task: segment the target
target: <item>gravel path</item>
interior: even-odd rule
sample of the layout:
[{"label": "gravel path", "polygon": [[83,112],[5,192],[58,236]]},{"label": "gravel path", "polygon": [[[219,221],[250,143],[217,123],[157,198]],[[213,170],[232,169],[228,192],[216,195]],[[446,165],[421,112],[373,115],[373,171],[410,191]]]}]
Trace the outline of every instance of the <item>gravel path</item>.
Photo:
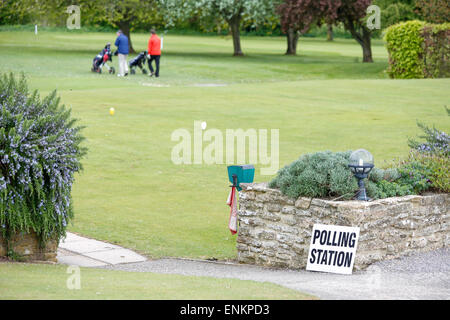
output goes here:
[{"label": "gravel path", "polygon": [[169,259],[151,260],[143,262],[100,267],[106,269],[140,272],[149,272],[195,276],[206,276],[220,278],[231,278],[264,282],[272,282],[293,289],[312,294],[322,299],[450,299],[450,249],[444,248],[435,251],[413,255],[393,260],[380,262],[372,265],[365,271],[356,272],[352,275],[342,275],[314,272],[273,269],[249,265],[179,259]]}]

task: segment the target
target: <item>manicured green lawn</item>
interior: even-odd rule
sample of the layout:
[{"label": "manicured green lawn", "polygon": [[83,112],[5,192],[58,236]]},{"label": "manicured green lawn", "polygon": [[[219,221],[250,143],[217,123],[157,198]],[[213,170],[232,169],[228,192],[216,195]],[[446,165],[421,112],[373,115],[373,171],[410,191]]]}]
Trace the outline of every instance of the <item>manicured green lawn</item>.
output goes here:
[{"label": "manicured green lawn", "polygon": [[[72,107],[74,116],[85,126],[86,144],[90,151],[84,162],[85,171],[76,177],[73,193],[76,217],[69,230],[94,238],[117,243],[153,257],[172,256],[235,259],[235,238],[227,229],[229,208],[225,203],[229,191],[225,164],[211,165],[174,165],[171,160],[171,151],[176,142],[171,141],[172,131],[183,127],[193,133],[193,120],[207,121],[208,129],[280,129],[280,166],[288,164],[304,153],[325,150],[339,151],[364,147],[373,153],[379,167],[384,161],[404,156],[408,153],[407,138],[418,134],[417,119],[448,131],[450,125],[443,106],[448,104],[450,79],[390,81],[384,73],[387,63],[387,54],[381,41],[374,41],[374,64],[361,64],[361,48],[354,40],[338,40],[331,44],[321,39],[301,39],[298,57],[284,57],[285,38],[243,38],[244,58],[231,58],[231,39],[217,37],[165,36],[160,79],[150,79],[139,74],[125,78],[90,73],[91,60],[107,41],[113,42],[114,34],[54,32],[40,33],[37,39],[33,33],[15,32],[1,32],[0,37],[0,71],[24,71],[33,87],[45,93],[57,88],[63,102]],[[133,35],[135,49],[144,50],[148,35]],[[258,163],[255,181],[269,181],[271,176],[261,176]],[[114,117],[107,114],[110,107],[117,109]],[[222,83],[226,86],[196,86]]]},{"label": "manicured green lawn", "polygon": [[45,300],[50,299],[154,299],[168,300],[191,299],[197,300],[216,299],[222,300],[241,299],[278,299],[282,300],[293,299],[316,299],[312,296],[308,295],[267,282],[261,283],[253,281],[244,281],[232,279],[219,279],[207,277],[194,277],[188,276],[116,271],[86,268],[80,268],[80,289],[68,289],[67,282],[72,286],[75,282],[70,277],[74,274],[72,269],[67,273],[67,266],[42,265],[14,263],[0,263],[0,300],[18,299],[22,300],[33,299]]}]

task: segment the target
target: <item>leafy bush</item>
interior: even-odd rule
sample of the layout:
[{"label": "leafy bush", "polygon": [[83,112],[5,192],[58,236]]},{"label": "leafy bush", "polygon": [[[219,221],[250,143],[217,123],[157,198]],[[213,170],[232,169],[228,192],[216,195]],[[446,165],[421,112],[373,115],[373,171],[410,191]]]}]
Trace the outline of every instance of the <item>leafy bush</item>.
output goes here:
[{"label": "leafy bush", "polygon": [[[366,190],[369,197],[375,199],[379,199],[398,196],[402,196],[416,194],[426,191],[431,187],[430,173],[427,167],[417,162],[406,162],[397,168],[390,168],[385,170],[381,169],[376,170],[369,175],[369,179],[366,183]],[[394,173],[390,176],[388,172]]]},{"label": "leafy bush", "polygon": [[412,194],[419,194],[429,190],[431,187],[431,181],[432,173],[429,166],[422,162],[418,161],[412,157],[399,166],[399,172],[401,177],[397,180],[398,184],[408,187]]},{"label": "leafy bush", "polygon": [[419,194],[429,191],[442,192],[450,192],[450,159],[448,156],[412,151],[407,159],[401,162],[395,167],[384,170],[375,167],[370,174],[366,187],[368,196],[374,199],[379,199],[389,197]]},{"label": "leafy bush", "polygon": [[416,152],[411,152],[407,163],[410,167],[413,166],[421,168],[421,173],[427,178],[430,189],[434,191],[441,192],[450,192],[450,159],[448,155],[424,153]]},{"label": "leafy bush", "polygon": [[19,81],[12,75],[0,75],[0,231],[6,239],[13,233],[34,230],[39,237],[42,247],[49,238],[59,238],[65,234],[66,225],[73,216],[71,196],[71,189],[74,178],[74,173],[81,170],[80,160],[86,151],[80,144],[83,139],[80,133],[81,127],[75,125],[75,120],[71,119],[70,112],[64,105],[60,106],[60,100],[56,95],[56,91],[41,100],[37,92],[29,94],[24,76]]},{"label": "leafy bush", "polygon": [[417,78],[431,78],[446,77],[450,76],[450,48],[449,44],[450,34],[450,23],[445,23],[440,25],[430,24],[420,21],[414,20],[392,25],[386,29],[384,38],[389,54],[389,66],[387,72],[392,78],[400,78],[404,79]]},{"label": "leafy bush", "polygon": [[450,23],[443,23],[445,24],[433,25],[425,25],[421,34],[424,39],[423,45],[424,51],[424,58],[423,56],[424,64],[424,76],[428,78],[435,78],[450,77]]},{"label": "leafy bush", "polygon": [[278,174],[268,185],[272,188],[279,188],[282,193],[292,198],[297,198],[300,196],[317,197],[338,196],[348,199],[353,197],[358,188],[356,180],[348,167],[349,159],[351,152],[340,152],[334,153],[329,151],[303,155],[297,160],[281,169]]},{"label": "leafy bush", "polygon": [[369,175],[369,180],[370,180],[376,183],[380,182],[384,180],[391,182],[396,180],[400,178],[401,176],[399,172],[396,168],[381,169],[381,168],[374,167],[371,171]]},{"label": "leafy bush", "polygon": [[407,183],[402,180],[404,173],[401,169],[395,168],[382,169],[374,167],[370,173],[366,183],[366,190],[369,197],[374,199],[378,199],[397,196],[402,196],[412,194],[414,194],[413,188]]},{"label": "leafy bush", "polygon": [[425,139],[425,142],[420,142],[413,139],[409,139],[408,144],[411,148],[418,151],[422,153],[426,153],[435,154],[446,156],[450,156],[450,136],[446,133],[435,128],[435,127],[431,128],[420,122],[416,124],[423,130],[424,133],[425,134],[419,137]]},{"label": "leafy bush", "polygon": [[403,196],[413,194],[410,189],[409,186],[400,184],[395,182],[390,182],[386,180],[383,180],[377,183],[375,183],[369,180],[366,184],[366,191],[368,196],[373,199],[381,199],[391,197],[399,196]]},{"label": "leafy bush", "polygon": [[423,63],[422,59],[423,53],[423,38],[421,35],[421,31],[426,23],[414,20],[393,25],[387,28],[385,32],[385,38],[387,49],[389,53],[389,67],[387,71],[391,78],[401,78],[405,79],[412,78],[423,78]]}]

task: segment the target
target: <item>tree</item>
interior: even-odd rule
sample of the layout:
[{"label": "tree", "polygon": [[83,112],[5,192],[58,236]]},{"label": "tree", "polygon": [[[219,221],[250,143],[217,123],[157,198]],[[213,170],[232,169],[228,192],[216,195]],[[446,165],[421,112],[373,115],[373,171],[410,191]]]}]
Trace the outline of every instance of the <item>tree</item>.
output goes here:
[{"label": "tree", "polygon": [[428,22],[440,24],[441,23],[445,23],[450,21],[450,2],[447,0],[416,0],[417,13],[418,13],[422,20],[424,20]]},{"label": "tree", "polygon": [[328,23],[327,26],[327,41],[332,41],[334,40],[333,33],[333,25],[330,23]]},{"label": "tree", "polygon": [[372,3],[380,7],[381,11],[381,27],[384,29],[392,25],[396,24],[400,22],[417,19],[417,15],[414,11],[415,6],[414,4],[414,0],[374,0]]},{"label": "tree", "polygon": [[256,23],[261,22],[269,16],[273,15],[274,9],[274,5],[278,0],[160,0],[162,10],[164,11],[168,25],[171,26],[180,20],[186,19],[194,15],[198,15],[202,18],[208,17],[209,19],[213,16],[226,21],[230,29],[233,40],[234,56],[243,56],[240,38],[240,29],[242,21],[251,19]]},{"label": "tree", "polygon": [[[356,41],[361,45],[363,52],[363,62],[373,62],[371,47],[371,31],[366,25],[365,20],[367,7],[371,4],[371,0],[286,0],[277,8],[281,16],[281,22],[284,32],[290,33],[290,29],[299,32],[304,32],[308,30],[313,23],[320,25],[324,22],[328,24],[332,24],[343,23],[344,27],[348,30]],[[298,38],[289,39],[288,33],[288,43],[293,40],[293,44],[288,45],[288,52],[292,54],[289,47],[295,48]]]},{"label": "tree", "polygon": [[[129,38],[129,47],[130,53],[134,53],[135,51],[132,44],[131,33],[134,24],[138,23],[141,25],[149,25],[154,21],[157,14],[156,4],[155,1],[149,0],[103,0],[99,1],[81,0],[80,2],[83,12],[87,11],[97,13],[92,18],[91,22],[105,22],[122,30],[122,32]],[[83,10],[88,8],[88,10]]]},{"label": "tree", "polygon": [[19,1],[9,0],[7,1],[2,1],[0,8],[0,24],[25,24],[29,23],[38,24],[43,26],[52,25],[61,25],[67,16],[66,7],[70,5],[72,1],[66,0],[23,0]]},{"label": "tree", "polygon": [[333,4],[328,13],[328,18],[337,22],[342,22],[344,26],[351,34],[354,39],[361,45],[363,53],[363,62],[373,62],[371,44],[371,30],[367,27],[365,19],[367,9],[371,3],[371,0],[338,0],[330,2]]},{"label": "tree", "polygon": [[20,1],[12,0],[6,0],[0,2],[0,25],[8,25],[25,24],[31,21],[32,19],[29,9],[24,5],[25,3]]},{"label": "tree", "polygon": [[301,0],[285,0],[277,7],[277,11],[280,16],[280,20],[282,29],[287,35],[287,46],[286,55],[295,55],[296,53],[297,45],[300,34],[306,33],[310,28],[313,23],[318,23],[322,16],[324,16],[324,11],[326,7],[321,1]]},{"label": "tree", "polygon": [[15,1],[10,0],[1,2],[0,9],[0,24],[25,23],[31,22],[41,25],[49,25],[64,26],[67,20],[68,16],[66,8],[71,5],[75,5],[80,6],[81,12],[81,25],[89,25],[102,24],[120,28],[129,39],[129,46],[130,52],[135,52],[132,43],[130,34],[135,26],[150,28],[150,26],[161,21],[156,5],[156,0],[100,0],[96,1],[88,0],[27,0]]}]

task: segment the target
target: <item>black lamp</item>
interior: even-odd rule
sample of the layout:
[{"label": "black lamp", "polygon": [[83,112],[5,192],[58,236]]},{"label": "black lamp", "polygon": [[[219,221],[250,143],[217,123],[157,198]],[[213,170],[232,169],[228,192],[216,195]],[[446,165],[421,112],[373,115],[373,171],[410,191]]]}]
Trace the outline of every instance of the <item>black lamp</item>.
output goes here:
[{"label": "black lamp", "polygon": [[352,172],[358,180],[359,191],[356,199],[359,200],[368,201],[371,199],[367,197],[364,183],[364,179],[368,177],[369,172],[371,171],[374,166],[373,156],[370,152],[364,149],[359,149],[355,151],[350,155],[350,161],[348,165]]}]

